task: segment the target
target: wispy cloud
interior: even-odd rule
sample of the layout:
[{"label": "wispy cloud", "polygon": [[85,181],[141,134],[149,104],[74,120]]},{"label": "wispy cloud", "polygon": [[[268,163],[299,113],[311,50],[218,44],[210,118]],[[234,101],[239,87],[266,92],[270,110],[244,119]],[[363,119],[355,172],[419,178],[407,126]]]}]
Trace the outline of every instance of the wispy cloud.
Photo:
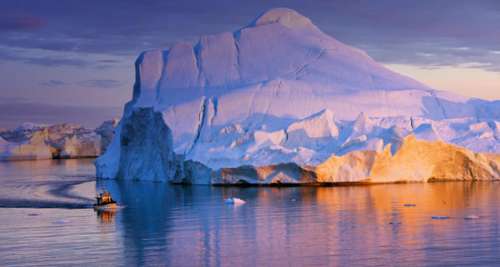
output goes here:
[{"label": "wispy cloud", "polygon": [[43,57],[37,57],[35,58],[28,58],[22,59],[25,63],[44,66],[53,67],[67,66],[82,67],[88,66],[90,64],[88,61],[80,59],[74,58],[65,58]]},{"label": "wispy cloud", "polygon": [[123,82],[117,81],[118,80],[104,79],[94,79],[92,80],[86,80],[77,82],[77,84],[84,87],[101,88],[106,88],[104,89],[113,88],[117,88],[123,86]]},{"label": "wispy cloud", "polygon": [[50,67],[72,66],[77,67],[85,67],[96,63],[77,57],[67,57],[64,55],[36,55],[33,53],[29,53],[30,51],[19,49],[12,49],[8,47],[0,50],[0,60],[7,61],[13,61],[22,62],[28,64]]},{"label": "wispy cloud", "polygon": [[73,83],[71,82],[64,82],[66,81],[51,79],[53,80],[48,80],[40,83],[41,86],[46,87],[54,88],[63,87],[73,88],[74,85],[83,87],[94,88],[102,88],[106,89],[113,88],[118,88],[123,86],[125,84],[122,82],[117,80],[107,79],[94,79],[78,81]]},{"label": "wispy cloud", "polygon": [[[221,0],[207,1],[188,0],[178,1],[152,1],[148,4],[132,0],[111,0],[99,2],[99,7],[90,12],[82,12],[88,9],[89,1],[61,1],[41,5],[38,0],[21,1],[1,1],[0,7],[6,14],[13,10],[23,10],[23,15],[0,18],[0,28],[11,29],[3,34],[1,44],[9,47],[63,52],[94,53],[133,56],[146,49],[164,47],[178,40],[194,40],[200,35],[235,30],[251,21],[256,15],[269,8],[283,6],[295,9],[309,17],[324,31],[342,41],[364,49],[377,60],[386,63],[411,63],[430,66],[443,65],[453,66],[473,62],[488,62],[487,70],[500,69],[500,59],[489,58],[500,42],[498,27],[500,23],[500,2],[496,0],[469,1],[465,0],[420,1],[411,5],[401,0],[361,1],[340,0],[307,2],[298,0],[240,1]],[[43,58],[31,60],[27,63],[49,66],[60,65],[83,66],[83,62],[76,59],[60,60]],[[32,28],[44,30],[28,32],[23,30]],[[429,54],[437,56],[433,57],[424,56]],[[118,13],[116,6],[121,6]],[[232,10],[229,16],[227,10]]]},{"label": "wispy cloud", "polygon": [[43,27],[47,24],[47,21],[43,18],[28,14],[24,14],[17,12],[13,13],[9,13],[5,11],[0,11],[0,31],[30,31],[39,29]]},{"label": "wispy cloud", "polygon": [[67,84],[64,81],[60,80],[49,80],[41,83],[39,83],[43,86],[48,87],[59,87]]},{"label": "wispy cloud", "polygon": [[49,67],[94,67],[98,69],[106,69],[124,63],[124,59],[120,57],[101,55],[97,55],[86,53],[81,53],[69,51],[62,52],[51,51],[47,51],[42,48],[22,48],[6,46],[2,46],[0,42],[0,61],[8,61],[21,62],[27,64]]},{"label": "wispy cloud", "polygon": [[10,128],[15,127],[25,122],[44,123],[49,123],[78,122],[90,127],[95,127],[104,121],[119,116],[121,113],[121,108],[117,107],[86,107],[80,106],[58,105],[59,106],[42,103],[32,102],[26,99],[16,98],[8,98],[0,97],[0,121],[0,127],[5,127]]}]

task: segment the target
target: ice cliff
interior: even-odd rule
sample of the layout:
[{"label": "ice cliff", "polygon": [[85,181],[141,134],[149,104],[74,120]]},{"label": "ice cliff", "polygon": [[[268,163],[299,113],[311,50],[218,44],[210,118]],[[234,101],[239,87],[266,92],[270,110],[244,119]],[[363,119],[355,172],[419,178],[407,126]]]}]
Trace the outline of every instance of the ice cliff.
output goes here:
[{"label": "ice cliff", "polygon": [[176,174],[176,157],[173,151],[171,131],[163,121],[161,113],[155,111],[151,108],[137,108],[126,119],[122,120],[121,130],[119,134],[116,138],[120,146],[119,158],[113,158],[103,161],[104,157],[116,154],[116,152],[112,151],[101,158],[100,163],[108,162],[111,160],[113,164],[106,166],[97,165],[97,171],[106,170],[107,173],[98,173],[98,176],[117,176],[125,179],[158,181],[161,180],[170,180],[174,178]]},{"label": "ice cliff", "polygon": [[[166,49],[151,50],[141,53],[136,62],[136,77],[132,100],[125,105],[124,116],[108,151],[96,163],[98,177],[107,178],[167,180],[172,182],[203,183],[230,183],[227,174],[234,171],[254,177],[258,173],[293,173],[295,177],[304,177],[305,181],[317,180],[319,174],[312,166],[320,166],[334,157],[344,157],[358,152],[396,155],[404,145],[407,136],[412,135],[436,150],[443,149],[435,140],[465,147],[475,152],[499,153],[499,135],[500,102],[466,98],[432,89],[414,80],[391,71],[376,62],[363,52],[340,42],[322,32],[307,18],[290,9],[278,8],[264,13],[248,25],[235,31],[202,37],[195,43],[177,43]],[[373,176],[362,163],[343,170],[351,173],[350,179],[358,180]],[[141,119],[133,114],[146,109],[157,117]],[[139,126],[145,136],[125,129]],[[295,182],[299,180],[281,177],[280,182]],[[492,177],[498,179],[498,169],[491,168]],[[122,140],[130,140],[136,147],[124,144]],[[484,164],[476,162],[478,157],[471,157],[471,164]],[[155,163],[144,162],[145,158],[154,159]],[[172,162],[174,151],[177,155],[176,164]],[[131,172],[119,171],[125,168],[134,168]],[[265,182],[276,178],[265,178]]]}]

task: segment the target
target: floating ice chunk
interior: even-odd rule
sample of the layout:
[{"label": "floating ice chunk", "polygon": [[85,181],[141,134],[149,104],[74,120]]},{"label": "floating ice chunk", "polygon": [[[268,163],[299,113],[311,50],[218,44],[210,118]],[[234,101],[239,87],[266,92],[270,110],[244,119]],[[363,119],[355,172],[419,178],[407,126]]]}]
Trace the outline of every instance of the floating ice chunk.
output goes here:
[{"label": "floating ice chunk", "polygon": [[448,216],[432,216],[431,218],[434,220],[445,220],[451,218]]},{"label": "floating ice chunk", "polygon": [[477,215],[469,215],[463,218],[466,220],[473,220],[481,218]]},{"label": "floating ice chunk", "polygon": [[407,203],[403,205],[405,206],[403,207],[416,207],[416,204],[409,203]]},{"label": "floating ice chunk", "polygon": [[246,203],[244,200],[238,198],[233,197],[225,199],[225,203],[229,205],[242,205]]}]

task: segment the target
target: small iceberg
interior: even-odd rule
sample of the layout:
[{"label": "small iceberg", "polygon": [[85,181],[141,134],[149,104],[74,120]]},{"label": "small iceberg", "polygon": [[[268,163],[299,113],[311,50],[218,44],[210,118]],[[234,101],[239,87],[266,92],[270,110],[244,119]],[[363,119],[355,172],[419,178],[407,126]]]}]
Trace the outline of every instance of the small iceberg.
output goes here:
[{"label": "small iceberg", "polygon": [[411,203],[408,203],[404,204],[404,207],[416,207],[416,204]]},{"label": "small iceberg", "polygon": [[434,220],[445,220],[451,218],[448,216],[432,216],[431,218]]},{"label": "small iceberg", "polygon": [[481,218],[480,217],[476,215],[469,215],[463,218],[466,220],[473,220]]},{"label": "small iceberg", "polygon": [[225,204],[232,205],[242,205],[246,203],[244,200],[238,198],[233,197],[225,199]]}]

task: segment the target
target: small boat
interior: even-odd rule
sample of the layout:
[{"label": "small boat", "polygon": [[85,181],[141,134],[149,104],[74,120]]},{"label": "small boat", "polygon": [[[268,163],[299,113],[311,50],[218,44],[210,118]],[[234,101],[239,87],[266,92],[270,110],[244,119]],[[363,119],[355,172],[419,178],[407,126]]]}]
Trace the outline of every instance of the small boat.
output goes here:
[{"label": "small boat", "polygon": [[96,204],[93,206],[95,210],[113,210],[117,208],[117,204],[116,201],[113,200],[110,193],[108,192],[102,192],[104,193],[100,193],[96,198]]}]

